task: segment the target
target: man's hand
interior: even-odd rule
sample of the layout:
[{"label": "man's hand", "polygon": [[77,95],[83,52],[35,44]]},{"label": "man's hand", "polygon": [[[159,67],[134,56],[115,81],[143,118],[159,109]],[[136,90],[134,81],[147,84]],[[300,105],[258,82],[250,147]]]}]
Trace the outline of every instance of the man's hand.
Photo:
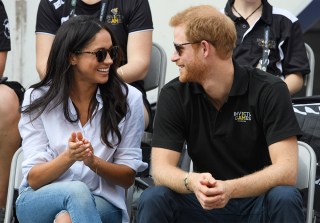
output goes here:
[{"label": "man's hand", "polygon": [[189,181],[190,181],[191,188],[195,194],[202,207],[207,210],[210,210],[216,208],[223,208],[228,202],[230,198],[229,194],[227,190],[227,187],[225,182],[214,179],[210,173],[193,173],[189,175],[190,177]]}]

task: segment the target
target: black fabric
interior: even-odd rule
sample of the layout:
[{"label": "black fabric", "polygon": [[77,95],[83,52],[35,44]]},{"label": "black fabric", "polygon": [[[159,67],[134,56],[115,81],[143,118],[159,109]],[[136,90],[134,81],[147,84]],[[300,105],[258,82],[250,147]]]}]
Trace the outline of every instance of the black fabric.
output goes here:
[{"label": "black fabric", "polygon": [[[320,165],[319,167],[320,159],[320,96],[312,96],[308,97],[293,98],[292,100],[294,109],[297,119],[302,131],[302,135],[299,140],[304,142],[308,144],[312,147],[315,152],[317,159],[316,183],[315,187],[314,206],[315,214],[317,217],[317,223],[320,223]],[[302,190],[303,199],[304,201],[304,205],[306,206],[307,199],[308,193],[307,194],[307,188]]]},{"label": "black fabric", "polygon": [[0,80],[0,84],[4,84],[6,85],[15,91],[16,95],[17,95],[19,100],[19,104],[21,105],[23,101],[25,90],[25,89],[19,82],[13,81],[8,81],[6,77],[5,77]]},{"label": "black fabric", "polygon": [[[315,102],[317,98],[316,97],[312,99],[311,97],[309,100],[309,104],[308,101],[308,97],[305,97],[305,99],[300,101],[304,101],[307,102],[307,103],[303,103],[301,104],[297,103],[299,100],[294,99],[295,103],[293,105],[296,117],[300,126],[302,131],[302,136],[298,139],[301,141],[305,142],[311,146],[315,152],[317,159],[317,160],[319,164],[320,158],[320,97],[317,99],[319,99],[318,103],[315,103]],[[320,179],[320,167],[318,164],[317,168],[317,179]]]},{"label": "black fabric", "polygon": [[11,50],[10,35],[9,23],[8,18],[4,5],[2,1],[0,1],[0,51],[9,51]]},{"label": "black fabric", "polygon": [[[106,21],[111,29],[115,34],[120,45],[126,56],[127,47],[128,34],[132,32],[147,30],[153,30],[153,25],[151,12],[148,0],[132,0],[128,1],[124,0],[119,0],[115,1],[109,1],[107,11],[107,17]],[[55,34],[62,23],[68,20],[71,8],[71,0],[61,1],[41,0],[39,4],[36,23],[36,33],[46,33],[55,35]],[[101,1],[91,5],[87,4],[80,0],[77,0],[75,15],[96,15],[97,18],[100,15]]]},{"label": "black fabric", "polygon": [[264,41],[264,30],[266,26],[270,26],[269,45],[270,52],[269,57],[269,64],[267,67],[267,72],[279,76],[284,76],[288,74],[300,72],[304,75],[308,74],[310,71],[307,55],[300,23],[296,17],[288,11],[271,6],[266,0],[262,0],[263,6],[262,17],[251,28],[246,20],[233,14],[232,10],[232,6],[235,0],[228,0],[225,9],[225,14],[229,16],[234,21],[237,32],[237,41],[233,56],[240,65],[248,65],[256,67],[262,56],[262,53]]},{"label": "black fabric", "polygon": [[316,103],[320,103],[320,96],[318,95],[313,95],[315,96],[302,97],[298,97],[292,98],[292,103],[295,105],[312,104]]},{"label": "black fabric", "polygon": [[258,171],[271,164],[268,146],[291,136],[300,135],[300,129],[293,112],[290,96],[286,84],[278,78],[260,70],[247,67],[241,67],[235,63],[234,81],[228,99],[218,112],[213,105],[201,86],[193,83],[182,83],[176,78],[162,88],[158,102],[153,135],[152,146],[169,149],[181,152],[185,141],[188,146],[188,152],[192,160],[195,172],[210,172],[216,179],[223,180],[237,178]]}]

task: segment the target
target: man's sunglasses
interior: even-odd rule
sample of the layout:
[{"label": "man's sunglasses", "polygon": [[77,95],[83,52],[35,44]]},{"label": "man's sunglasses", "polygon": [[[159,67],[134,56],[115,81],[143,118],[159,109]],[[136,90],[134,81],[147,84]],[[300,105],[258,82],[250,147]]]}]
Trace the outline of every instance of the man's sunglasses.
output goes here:
[{"label": "man's sunglasses", "polygon": [[178,43],[173,43],[175,49],[179,56],[181,56],[182,52],[182,50],[185,48],[182,46],[192,44],[197,44],[201,42],[186,42],[188,43],[176,44]]},{"label": "man's sunglasses", "polygon": [[109,49],[102,48],[95,52],[89,51],[77,51],[74,53],[79,54],[85,53],[90,54],[91,54],[96,56],[97,60],[99,63],[103,62],[106,58],[109,53],[111,59],[114,60],[118,57],[118,46],[114,46]]}]

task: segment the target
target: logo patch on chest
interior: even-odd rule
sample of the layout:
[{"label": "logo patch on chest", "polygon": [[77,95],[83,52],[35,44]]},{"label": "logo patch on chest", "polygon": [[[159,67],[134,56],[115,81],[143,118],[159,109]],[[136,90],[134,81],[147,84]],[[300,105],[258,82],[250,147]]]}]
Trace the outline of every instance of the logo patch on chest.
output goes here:
[{"label": "logo patch on chest", "polygon": [[240,122],[244,122],[251,121],[251,113],[249,112],[237,111],[239,112],[234,112],[234,117],[235,121]]},{"label": "logo patch on chest", "polygon": [[123,16],[120,15],[118,8],[115,8],[111,9],[111,14],[108,14],[107,17],[107,23],[114,25],[118,24],[123,23]]},{"label": "logo patch on chest", "polygon": [[[269,40],[268,43],[268,48],[271,49],[276,49],[276,42],[273,40]],[[264,41],[265,43],[264,39],[258,38],[257,37],[257,41],[256,39],[258,46],[259,46],[263,48],[265,44]]]}]

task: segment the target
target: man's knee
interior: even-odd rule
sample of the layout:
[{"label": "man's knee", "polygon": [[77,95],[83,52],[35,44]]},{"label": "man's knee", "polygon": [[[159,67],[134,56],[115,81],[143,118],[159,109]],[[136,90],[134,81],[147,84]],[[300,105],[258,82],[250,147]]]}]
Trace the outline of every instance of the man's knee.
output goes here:
[{"label": "man's knee", "polygon": [[267,195],[267,202],[271,205],[281,205],[281,207],[300,206],[302,206],[302,198],[300,193],[295,187],[291,186],[277,186],[279,187],[275,187],[270,190]]},{"label": "man's knee", "polygon": [[[137,221],[138,223],[151,222],[159,222],[163,223],[168,221],[165,219],[171,219],[173,213],[172,200],[172,196],[174,192],[167,188],[162,186],[154,186],[156,187],[151,187],[147,189],[141,194],[138,205]],[[156,216],[156,221],[155,219]]]},{"label": "man's knee", "polygon": [[168,193],[172,193],[171,192],[168,188],[161,186],[156,186],[146,189],[141,195],[139,201],[139,206],[142,205],[146,205],[148,206],[154,204],[159,204],[164,200],[165,202]]}]

